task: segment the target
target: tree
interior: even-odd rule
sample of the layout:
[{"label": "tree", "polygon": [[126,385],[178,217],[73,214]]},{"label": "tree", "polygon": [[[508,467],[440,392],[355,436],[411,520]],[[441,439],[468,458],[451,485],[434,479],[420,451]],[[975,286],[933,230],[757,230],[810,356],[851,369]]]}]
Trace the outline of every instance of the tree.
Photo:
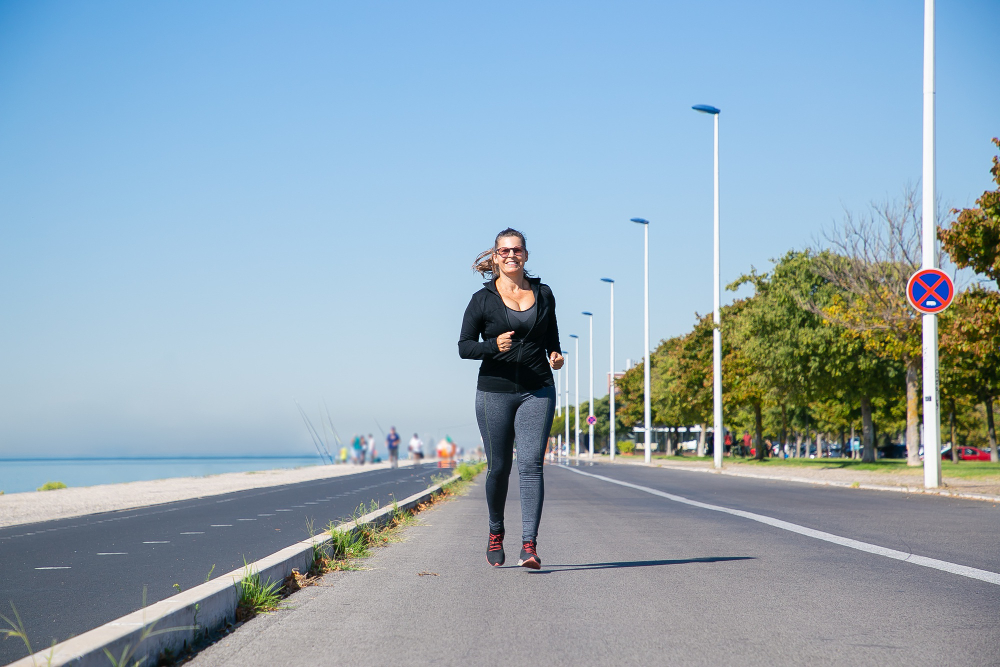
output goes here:
[{"label": "tree", "polygon": [[[945,347],[955,358],[955,363],[968,391],[982,401],[986,412],[987,426],[992,462],[1000,461],[996,439],[993,409],[993,402],[1000,390],[1000,294],[979,286],[960,294],[956,307],[955,327],[943,337],[946,343]],[[976,202],[978,207],[952,211],[959,216],[950,227],[939,229],[938,234],[944,248],[958,268],[970,268],[995,282],[1000,282],[1000,158],[994,155],[991,173],[999,189],[985,192]],[[1000,149],[1000,139],[994,138],[993,143]]]},{"label": "tree", "polygon": [[885,359],[901,361],[905,368],[907,465],[921,466],[919,455],[919,375],[922,359],[921,316],[907,303],[906,292],[908,280],[920,265],[921,253],[920,237],[921,215],[916,189],[907,186],[900,201],[873,202],[868,210],[858,216],[848,213],[842,223],[824,236],[833,252],[817,255],[817,272],[839,290],[831,304],[821,310],[828,320],[843,327],[863,343],[866,349]]}]

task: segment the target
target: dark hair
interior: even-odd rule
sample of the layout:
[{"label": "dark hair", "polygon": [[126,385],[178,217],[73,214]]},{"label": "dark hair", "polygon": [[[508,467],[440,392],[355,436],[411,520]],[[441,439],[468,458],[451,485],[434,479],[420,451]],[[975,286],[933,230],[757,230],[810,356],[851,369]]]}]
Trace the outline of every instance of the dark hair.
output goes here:
[{"label": "dark hair", "polygon": [[[527,259],[527,246],[525,236],[519,231],[509,227],[500,232],[496,237],[493,246],[479,254],[472,265],[473,270],[480,273],[484,277],[490,279],[496,278],[500,272],[493,258],[500,239],[508,237],[516,237],[521,241],[521,245],[525,248],[525,259]],[[527,270],[524,275],[528,275]]]}]

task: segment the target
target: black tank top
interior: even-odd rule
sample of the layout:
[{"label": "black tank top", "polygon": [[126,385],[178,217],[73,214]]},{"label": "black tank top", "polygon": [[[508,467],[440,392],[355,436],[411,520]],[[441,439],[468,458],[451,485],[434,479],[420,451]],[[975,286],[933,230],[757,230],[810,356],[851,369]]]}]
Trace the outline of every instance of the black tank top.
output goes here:
[{"label": "black tank top", "polygon": [[536,317],[536,311],[535,304],[531,304],[533,305],[524,311],[517,311],[507,307],[507,313],[511,327],[517,338],[521,338],[525,336],[535,323]]}]

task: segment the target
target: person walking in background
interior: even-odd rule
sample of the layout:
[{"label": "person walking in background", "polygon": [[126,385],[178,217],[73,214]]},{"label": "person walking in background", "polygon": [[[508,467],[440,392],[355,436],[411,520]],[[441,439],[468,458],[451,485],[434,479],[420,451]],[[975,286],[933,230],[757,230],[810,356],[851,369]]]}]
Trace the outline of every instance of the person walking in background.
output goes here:
[{"label": "person walking in background", "polygon": [[489,516],[488,561],[492,566],[504,565],[504,511],[513,459],[513,446],[517,440],[522,522],[522,547],[518,565],[537,570],[542,566],[537,551],[537,534],[544,498],[543,457],[555,410],[555,391],[552,369],[560,369],[564,362],[559,341],[554,298],[550,287],[524,271],[528,255],[524,234],[509,228],[498,233],[492,247],[476,257],[472,268],[487,279],[483,287],[473,295],[465,311],[458,345],[460,358],[481,360],[475,402],[477,419],[486,451],[488,470],[485,484]]},{"label": "person walking in background", "polygon": [[390,468],[398,468],[398,451],[400,440],[400,438],[394,426],[392,426],[389,433],[386,438],[386,443],[390,465]]},{"label": "person walking in background", "polygon": [[366,460],[367,448],[367,442],[364,436],[359,436],[359,465],[364,465]]},{"label": "person walking in background", "polygon": [[369,434],[368,439],[368,459],[370,464],[375,464],[377,456],[376,441],[373,434]]},{"label": "person walking in background", "polygon": [[424,444],[416,432],[409,442],[408,447],[411,459],[419,463],[423,457],[423,448]]},{"label": "person walking in background", "polygon": [[364,448],[361,436],[355,435],[352,443],[351,462],[356,465],[363,464]]}]

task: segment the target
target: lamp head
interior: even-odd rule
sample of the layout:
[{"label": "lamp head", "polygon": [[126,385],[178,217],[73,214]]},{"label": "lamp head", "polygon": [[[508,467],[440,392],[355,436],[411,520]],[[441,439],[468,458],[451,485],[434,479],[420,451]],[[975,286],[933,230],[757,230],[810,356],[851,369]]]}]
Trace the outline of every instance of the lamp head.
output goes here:
[{"label": "lamp head", "polygon": [[592,317],[594,315],[590,312],[585,311],[581,313],[586,316]]},{"label": "lamp head", "polygon": [[568,337],[575,339],[579,338],[578,337],[577,335],[573,334],[572,334]]},{"label": "lamp head", "polygon": [[612,283],[612,285],[615,281],[613,279],[607,278],[601,278],[601,281],[608,283]]},{"label": "lamp head", "polygon": [[636,223],[648,225],[650,223],[646,220],[641,218],[632,218],[631,221]]},{"label": "lamp head", "polygon": [[691,108],[700,112],[709,114],[716,115],[720,113],[720,109],[712,106],[706,105],[695,105]]}]

